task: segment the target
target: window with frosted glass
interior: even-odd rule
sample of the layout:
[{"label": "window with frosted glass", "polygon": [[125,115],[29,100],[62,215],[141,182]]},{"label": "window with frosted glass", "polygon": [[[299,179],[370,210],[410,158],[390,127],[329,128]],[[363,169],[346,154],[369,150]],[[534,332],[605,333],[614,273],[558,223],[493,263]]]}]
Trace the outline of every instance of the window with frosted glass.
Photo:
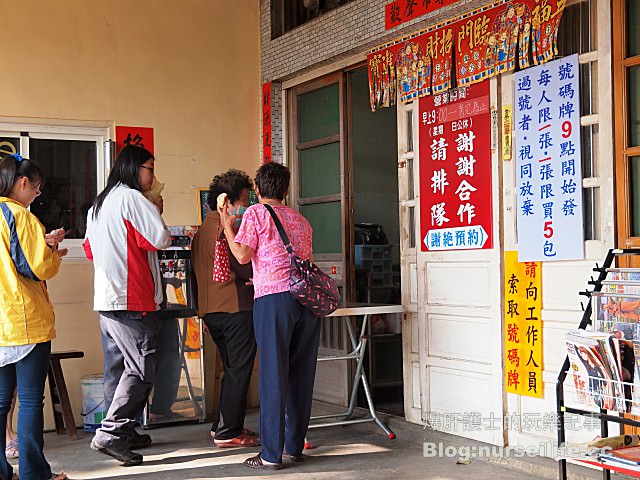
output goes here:
[{"label": "window with frosted glass", "polygon": [[342,252],[341,204],[340,202],[330,202],[300,206],[300,211],[305,218],[309,221],[313,230],[313,254],[338,253]]},{"label": "window with frosted glass", "polygon": [[628,78],[627,91],[628,103],[627,107],[628,111],[628,147],[640,145],[640,88],[637,87],[640,85],[640,65],[631,67],[627,71]]},{"label": "window with frosted glass", "polygon": [[338,84],[333,84],[298,96],[299,134],[298,142],[303,143],[339,134],[340,128],[339,93]]},{"label": "window with frosted glass", "polygon": [[300,184],[300,197],[310,197],[336,194],[340,194],[341,189],[340,180],[340,143],[337,142],[303,150],[299,152],[300,170],[301,175]]}]

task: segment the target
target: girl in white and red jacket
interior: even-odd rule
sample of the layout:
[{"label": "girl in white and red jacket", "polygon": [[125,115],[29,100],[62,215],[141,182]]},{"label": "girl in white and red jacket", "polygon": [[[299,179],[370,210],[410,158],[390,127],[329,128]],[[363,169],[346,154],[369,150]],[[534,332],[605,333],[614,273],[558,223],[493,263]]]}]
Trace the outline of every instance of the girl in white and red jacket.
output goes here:
[{"label": "girl in white and red jacket", "polygon": [[127,465],[136,465],[142,463],[142,456],[131,450],[148,446],[151,442],[149,435],[140,435],[134,428],[138,417],[143,409],[154,382],[157,361],[158,327],[154,314],[163,298],[157,251],[170,246],[170,235],[162,219],[162,196],[154,204],[142,194],[150,190],[154,179],[154,157],[147,149],[135,146],[126,146],[119,154],[109,175],[106,188],[100,193],[88,213],[86,236],[83,245],[87,256],[94,264],[94,310],[99,312],[104,355],[104,370],[105,400],[110,404],[107,414],[90,445],[92,449],[111,456]]}]

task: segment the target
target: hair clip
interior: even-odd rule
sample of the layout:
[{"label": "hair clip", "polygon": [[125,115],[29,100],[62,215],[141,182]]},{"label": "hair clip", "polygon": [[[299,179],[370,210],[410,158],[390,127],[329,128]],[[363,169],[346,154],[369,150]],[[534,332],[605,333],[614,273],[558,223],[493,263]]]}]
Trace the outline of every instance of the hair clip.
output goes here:
[{"label": "hair clip", "polygon": [[20,163],[23,159],[23,157],[19,154],[11,154],[11,155],[16,161],[16,163]]}]

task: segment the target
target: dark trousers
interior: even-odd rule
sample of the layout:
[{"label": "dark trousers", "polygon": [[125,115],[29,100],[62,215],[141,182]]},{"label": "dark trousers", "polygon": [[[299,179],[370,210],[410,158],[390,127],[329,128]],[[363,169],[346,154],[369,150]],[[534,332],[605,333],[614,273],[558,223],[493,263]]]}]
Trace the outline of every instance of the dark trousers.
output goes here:
[{"label": "dark trousers", "polygon": [[253,316],[252,311],[233,313],[213,313],[205,315],[203,319],[210,333],[220,352],[224,369],[224,373],[221,384],[219,411],[210,429],[216,433],[216,439],[230,439],[240,435],[244,424],[246,409],[246,398],[250,383],[256,352],[256,343],[254,335]]},{"label": "dark trousers", "polygon": [[[51,348],[51,342],[38,343],[27,356],[18,362],[0,367],[0,428],[3,433],[6,429],[7,416],[11,406],[15,389],[17,384],[19,405],[18,418],[19,475],[22,480],[41,480],[51,478],[52,474],[51,469],[44,456],[43,449],[44,444],[43,435],[44,422],[43,417],[43,405],[45,382],[48,370]],[[6,459],[5,453],[6,441],[4,435],[0,435],[0,478],[11,479],[13,474],[13,469]]]},{"label": "dark trousers", "polygon": [[304,440],[309,424],[317,359],[321,320],[298,303],[288,292],[257,297],[254,304],[254,326],[259,353],[260,431],[260,438],[263,449],[260,456],[268,462],[281,463],[283,450],[291,455],[301,455],[304,447]]},{"label": "dark trousers", "polygon": [[[100,312],[100,324],[104,345],[105,339],[109,348],[105,350],[105,398],[109,389],[115,382],[116,386],[109,408],[100,428],[96,431],[95,440],[103,446],[126,447],[129,441],[135,434],[134,427],[146,403],[155,379],[157,362],[158,332],[158,320],[150,316],[144,316],[139,312],[117,311],[119,312]],[[122,372],[117,382],[114,376],[118,372]]]}]

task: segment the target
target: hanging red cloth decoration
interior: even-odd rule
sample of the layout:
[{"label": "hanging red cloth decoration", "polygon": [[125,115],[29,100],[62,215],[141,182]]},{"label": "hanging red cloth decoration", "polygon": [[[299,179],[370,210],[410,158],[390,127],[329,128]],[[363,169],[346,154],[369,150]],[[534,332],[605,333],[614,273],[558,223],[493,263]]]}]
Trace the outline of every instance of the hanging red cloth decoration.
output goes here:
[{"label": "hanging red cloth decoration", "polygon": [[417,98],[445,91],[452,87],[452,72],[455,67],[457,86],[475,83],[503,72],[513,71],[518,63],[521,69],[530,66],[530,54],[535,64],[547,62],[557,54],[556,41],[559,24],[566,0],[521,0],[516,2],[497,0],[471,12],[373,49],[367,56],[369,77],[371,111],[394,105],[397,92],[402,102],[409,102]]}]

